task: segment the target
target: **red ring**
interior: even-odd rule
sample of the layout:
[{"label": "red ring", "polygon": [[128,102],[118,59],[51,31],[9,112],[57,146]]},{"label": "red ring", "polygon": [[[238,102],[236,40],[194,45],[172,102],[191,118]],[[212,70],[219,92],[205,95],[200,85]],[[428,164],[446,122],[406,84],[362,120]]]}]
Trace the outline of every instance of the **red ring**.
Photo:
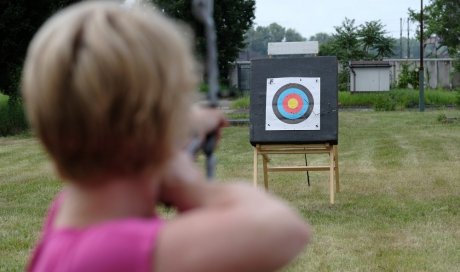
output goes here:
[{"label": "red ring", "polygon": [[[290,114],[295,114],[300,111],[301,107],[302,109],[302,104],[303,100],[301,98],[298,94],[293,93],[288,95],[287,95],[282,103],[283,107],[283,109],[287,112],[292,113]],[[294,99],[297,100],[298,104],[297,107],[293,108],[294,109],[290,108],[289,109],[288,102],[290,99]]]}]

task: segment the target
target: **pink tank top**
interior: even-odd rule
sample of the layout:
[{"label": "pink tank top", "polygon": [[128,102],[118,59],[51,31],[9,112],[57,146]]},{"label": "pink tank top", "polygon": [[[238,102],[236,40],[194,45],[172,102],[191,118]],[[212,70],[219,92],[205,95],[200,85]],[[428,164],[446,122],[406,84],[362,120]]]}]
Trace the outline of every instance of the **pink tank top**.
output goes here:
[{"label": "pink tank top", "polygon": [[42,235],[29,263],[27,271],[42,272],[74,272],[81,271],[90,272],[94,271],[101,272],[109,271],[113,272],[122,271],[144,272],[153,271],[152,264],[152,258],[156,238],[163,221],[157,218],[144,219],[136,218],[110,221],[81,229],[66,228],[62,229],[53,229],[52,224],[55,214],[60,205],[62,194],[60,194],[52,204],[45,222]]}]

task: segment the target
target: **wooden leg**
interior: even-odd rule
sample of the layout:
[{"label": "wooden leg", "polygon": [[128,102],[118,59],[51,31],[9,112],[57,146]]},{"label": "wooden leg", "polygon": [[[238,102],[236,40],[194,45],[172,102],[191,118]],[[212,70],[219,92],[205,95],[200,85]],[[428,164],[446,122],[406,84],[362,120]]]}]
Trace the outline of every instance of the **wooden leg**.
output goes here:
[{"label": "wooden leg", "polygon": [[258,171],[257,173],[258,164],[257,159],[258,161],[258,146],[257,146],[255,147],[254,147],[253,170],[253,183],[254,187],[257,187],[257,179]]},{"label": "wooden leg", "polygon": [[269,188],[268,185],[268,166],[267,168],[268,160],[267,155],[263,155],[263,165],[264,183],[265,189],[267,192]]},{"label": "wooden leg", "polygon": [[335,171],[335,176],[336,188],[336,192],[340,192],[339,172],[339,166],[338,153],[338,149],[337,145],[334,145],[334,153]]},{"label": "wooden leg", "polygon": [[335,173],[334,166],[334,151],[332,147],[331,146],[329,154],[330,158],[330,178],[329,182],[330,200],[330,204],[333,205],[334,203],[334,179],[335,181],[334,174]]}]

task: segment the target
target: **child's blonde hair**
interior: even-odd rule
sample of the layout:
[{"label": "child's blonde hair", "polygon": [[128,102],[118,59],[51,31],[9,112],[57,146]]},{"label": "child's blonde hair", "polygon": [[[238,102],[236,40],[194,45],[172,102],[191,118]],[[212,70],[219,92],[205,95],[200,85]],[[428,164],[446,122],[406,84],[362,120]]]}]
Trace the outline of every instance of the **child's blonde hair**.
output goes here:
[{"label": "child's blonde hair", "polygon": [[88,2],[75,5],[57,14],[44,25],[35,36],[28,51],[23,74],[22,90],[30,123],[54,161],[60,174],[67,179],[78,182],[106,176],[129,176],[143,174],[160,166],[169,158],[175,145],[183,144],[185,123],[191,91],[196,87],[197,77],[196,69],[186,34],[171,21],[154,10],[140,10],[124,8],[114,3]]}]

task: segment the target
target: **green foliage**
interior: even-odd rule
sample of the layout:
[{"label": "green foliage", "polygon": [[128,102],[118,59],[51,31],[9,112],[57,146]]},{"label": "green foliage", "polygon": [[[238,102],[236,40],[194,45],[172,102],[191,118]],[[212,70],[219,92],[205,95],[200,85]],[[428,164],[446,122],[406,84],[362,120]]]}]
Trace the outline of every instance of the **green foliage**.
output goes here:
[{"label": "green foliage", "polygon": [[335,33],[330,40],[322,36],[327,42],[320,44],[319,53],[320,56],[337,56],[342,67],[342,71],[339,75],[339,90],[348,90],[348,79],[349,73],[348,68],[350,60],[380,60],[384,57],[393,55],[394,40],[390,37],[386,36],[386,32],[383,24],[379,21],[372,21],[368,22],[356,27],[354,19],[345,18],[340,26],[335,26]]},{"label": "green foliage", "polygon": [[21,72],[23,60],[24,60],[28,44],[34,34],[37,30],[48,17],[57,10],[65,6],[78,1],[74,0],[38,0],[34,1],[0,1],[0,85],[0,89],[6,94],[12,97],[19,96],[18,92],[19,80]]},{"label": "green foliage", "polygon": [[[245,33],[251,27],[254,18],[255,0],[222,0],[220,1],[214,1],[214,16],[217,38],[218,55],[219,67],[219,71],[221,78],[224,82],[228,80],[228,72],[231,64],[237,57],[241,49],[245,47]],[[203,25],[196,20],[192,13],[191,4],[191,0],[179,0],[175,1],[165,0],[151,0],[167,14],[185,22],[191,26],[195,33],[197,49],[200,56],[206,56],[206,42],[204,29]]]},{"label": "green foliage", "polygon": [[359,93],[351,94],[353,93],[342,91],[344,92],[339,92],[338,95],[339,105],[342,107],[372,107],[376,98],[377,95],[381,95],[382,94],[366,93]]},{"label": "green foliage", "polygon": [[287,29],[280,25],[276,23],[272,23],[267,26],[263,26],[251,27],[246,34],[246,42],[252,52],[256,52],[261,55],[267,55],[268,42],[280,42],[284,41],[288,42],[299,41],[305,41],[306,39],[299,33],[295,30],[291,28]]},{"label": "green foliage", "polygon": [[248,95],[246,95],[233,101],[231,105],[231,108],[235,110],[245,110],[249,109],[250,105],[250,96]]},{"label": "green foliage", "polygon": [[405,63],[402,63],[401,66],[402,69],[400,74],[399,75],[397,86],[399,88],[408,88],[410,84],[414,89],[418,88],[419,82],[419,75],[418,71],[414,69],[410,69],[409,64]]},{"label": "green foliage", "polygon": [[322,45],[319,54],[322,55],[336,55],[338,58],[345,67],[350,60],[378,60],[393,55],[394,40],[390,37],[385,35],[388,33],[384,30],[385,26],[379,21],[372,21],[368,22],[356,27],[354,19],[345,18],[341,25],[334,28],[336,32],[333,36],[332,39]]},{"label": "green foliage", "polygon": [[363,50],[360,45],[359,37],[358,32],[358,28],[355,24],[355,20],[351,20],[346,17],[341,26],[336,26],[335,29],[336,33],[333,35],[333,39],[331,43],[332,54],[337,56],[339,60],[345,65],[347,64],[349,60],[358,59],[362,59],[365,55]]},{"label": "green foliage", "polygon": [[285,41],[288,42],[305,41],[306,39],[299,33],[295,30],[291,28],[288,28],[285,33]]},{"label": "green foliage", "polygon": [[25,131],[28,127],[21,100],[16,98],[10,99],[6,96],[0,94],[0,136],[14,135]]},{"label": "green foliage", "polygon": [[365,53],[367,59],[382,59],[386,56],[391,56],[393,53],[393,38],[385,36],[386,32],[384,29],[384,25],[379,21],[371,21],[363,23],[358,31],[358,35],[362,44],[363,50]]},{"label": "green foliage", "polygon": [[460,107],[460,89],[459,89],[455,92],[457,92],[456,99],[456,104],[459,109]]},{"label": "green foliage", "polygon": [[374,102],[374,109],[377,111],[394,111],[396,108],[396,104],[395,100],[393,100],[391,96],[381,95],[382,96],[377,96]]},{"label": "green foliage", "polygon": [[[424,11],[424,17],[423,17],[426,35],[425,38],[434,35],[441,37],[441,43],[447,46],[451,56],[460,59],[459,53],[460,49],[460,22],[459,18],[460,10],[460,1],[456,0],[431,0],[429,4],[425,6]],[[421,14],[413,10],[409,9],[409,15],[413,21],[417,21],[420,22]],[[460,71],[460,65],[456,65],[457,71]]]},{"label": "green foliage", "polygon": [[329,33],[319,32],[309,38],[310,41],[318,41],[319,45],[327,44],[329,42],[333,39],[332,35],[327,34]]},{"label": "green foliage", "polygon": [[[249,119],[249,112],[231,112],[226,114],[226,118],[230,120],[240,120]],[[232,125],[234,125],[233,123]]]},{"label": "green foliage", "polygon": [[[418,90],[406,89],[395,89],[388,92],[378,93],[356,93],[352,94],[349,92],[339,92],[339,104],[343,107],[366,107],[373,108],[378,111],[386,111],[401,110],[418,107],[419,101],[419,94]],[[456,105],[460,99],[458,93],[453,91],[437,90],[427,90],[425,93],[425,102],[427,106],[436,107],[446,107]]]},{"label": "green foliage", "polygon": [[345,67],[339,72],[338,77],[339,86],[338,86],[340,91],[347,91],[349,88],[348,82],[349,80],[349,72],[348,68]]},{"label": "green foliage", "polygon": [[426,90],[425,93],[425,102],[427,105],[442,106],[452,106],[456,105],[457,100],[456,102],[457,97],[456,96],[456,92],[451,91],[433,90]]},{"label": "green foliage", "polygon": [[453,65],[456,71],[460,71],[460,50],[455,54],[452,56],[455,58],[455,62],[454,60]]}]

